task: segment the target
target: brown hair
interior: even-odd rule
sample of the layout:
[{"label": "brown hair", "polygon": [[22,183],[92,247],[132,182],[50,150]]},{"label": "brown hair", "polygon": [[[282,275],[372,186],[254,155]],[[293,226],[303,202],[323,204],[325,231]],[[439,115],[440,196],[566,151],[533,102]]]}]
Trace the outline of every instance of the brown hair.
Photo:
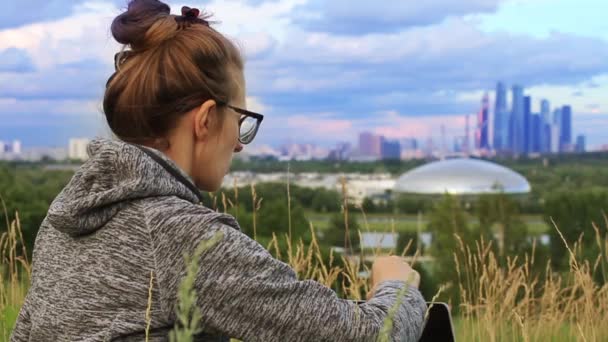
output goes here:
[{"label": "brown hair", "polygon": [[113,20],[111,30],[115,39],[131,49],[117,55],[117,70],[108,81],[104,97],[103,108],[108,124],[115,135],[126,142],[154,144],[159,138],[164,140],[169,132],[175,127],[180,116],[209,99],[227,103],[236,96],[239,84],[234,76],[236,71],[243,71],[243,62],[239,51],[231,41],[207,24],[208,15],[204,15],[194,20],[186,20],[181,16],[171,15],[169,6],[157,0],[133,0],[129,2],[128,9]]}]

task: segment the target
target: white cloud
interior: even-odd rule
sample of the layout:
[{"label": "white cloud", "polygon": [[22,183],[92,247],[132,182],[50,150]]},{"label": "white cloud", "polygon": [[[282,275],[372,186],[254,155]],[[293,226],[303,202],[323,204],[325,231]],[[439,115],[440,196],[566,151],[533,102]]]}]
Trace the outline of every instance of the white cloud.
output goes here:
[{"label": "white cloud", "polygon": [[446,18],[474,13],[493,12],[497,9],[502,0],[468,0],[464,1],[442,0],[408,1],[386,1],[380,5],[374,2],[362,0],[335,0],[329,1],[313,0],[306,6],[302,6],[301,10],[308,14],[306,18],[299,18],[298,22],[310,30],[337,33],[343,35],[352,35],[359,36],[367,33],[378,32],[394,32],[409,27],[430,25],[440,22]]},{"label": "white cloud", "polygon": [[252,96],[248,96],[246,99],[247,105],[247,109],[254,112],[264,113],[270,110],[271,110],[271,108],[264,104],[263,104],[259,98]]},{"label": "white cloud", "polygon": [[0,117],[8,115],[12,116],[24,114],[43,115],[46,117],[59,115],[61,116],[70,115],[80,117],[99,117],[103,116],[101,109],[101,105],[100,101],[90,100],[76,100],[54,99],[28,99],[6,98],[0,98]]},{"label": "white cloud", "polygon": [[[221,23],[215,27],[235,40],[243,49],[248,59],[246,66],[250,109],[274,116],[263,124],[268,130],[286,137],[303,133],[301,126],[312,132],[310,136],[335,140],[354,136],[359,129],[374,128],[393,137],[405,132],[424,134],[437,134],[426,129],[445,121],[449,127],[460,125],[460,114],[477,111],[482,90],[493,88],[497,80],[522,83],[536,99],[546,97],[556,104],[572,103],[575,115],[594,105],[591,112],[608,113],[605,91],[608,86],[608,76],[595,76],[608,70],[608,44],[599,40],[558,33],[543,40],[527,36],[485,32],[478,28],[475,21],[452,15],[469,11],[492,10],[499,1],[484,2],[479,0],[467,3],[440,0],[405,6],[407,11],[394,15],[409,15],[436,10],[451,14],[431,25],[411,26],[372,34],[362,31],[352,35],[308,31],[297,25],[302,16],[322,18],[317,9],[305,7],[315,0],[284,0],[256,2],[229,0],[216,0],[209,3],[198,0],[188,5],[203,9],[208,8]],[[70,115],[99,113],[99,105],[105,81],[112,71],[113,55],[120,48],[110,34],[110,22],[122,9],[107,1],[93,0],[74,7],[72,13],[61,19],[48,20],[11,29],[0,30],[0,53],[9,49],[18,49],[28,56],[35,68],[29,71],[0,72],[0,107],[0,115],[23,111]],[[376,10],[367,12],[351,6],[357,21],[374,20],[375,11],[387,11],[382,7],[367,1]],[[170,2],[173,12],[178,13],[182,3]],[[380,114],[390,110],[402,114],[395,116]],[[571,96],[582,87],[584,97]],[[433,119],[422,118],[421,115],[443,115]],[[598,87],[585,87],[589,80]],[[324,125],[322,129],[314,129],[316,124]],[[425,123],[424,128],[416,123]]]},{"label": "white cloud", "polygon": [[[245,34],[262,32],[270,35],[282,42],[288,32],[294,17],[293,11],[295,7],[306,3],[306,0],[288,0],[266,1],[256,5],[248,3],[247,1],[229,0],[215,0],[207,5],[199,1],[195,1],[189,6],[207,10],[213,14],[213,18],[220,21],[220,24],[216,26],[220,31],[233,36],[239,36]],[[177,14],[183,4],[174,2],[168,2],[172,9],[172,12]]]},{"label": "white cloud", "polygon": [[15,48],[26,50],[36,66],[41,69],[51,69],[60,64],[73,63],[89,59],[111,62],[114,52],[118,50],[118,44],[114,42],[109,32],[111,20],[119,13],[117,8],[113,5],[99,1],[95,1],[76,6],[73,14],[64,18],[51,21],[34,23],[19,27],[0,31],[0,50]]}]

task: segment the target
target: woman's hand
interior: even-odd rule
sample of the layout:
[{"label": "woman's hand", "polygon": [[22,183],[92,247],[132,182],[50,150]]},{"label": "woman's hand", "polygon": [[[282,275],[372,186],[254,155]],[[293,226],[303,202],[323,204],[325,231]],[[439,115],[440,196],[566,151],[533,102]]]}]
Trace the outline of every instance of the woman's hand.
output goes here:
[{"label": "woman's hand", "polygon": [[376,258],[372,266],[372,271],[371,275],[372,279],[372,289],[368,292],[367,299],[371,299],[374,295],[377,287],[381,282],[389,280],[399,280],[404,281],[417,288],[419,287],[420,279],[418,272],[413,269],[405,260],[404,258],[397,256],[383,256]]}]

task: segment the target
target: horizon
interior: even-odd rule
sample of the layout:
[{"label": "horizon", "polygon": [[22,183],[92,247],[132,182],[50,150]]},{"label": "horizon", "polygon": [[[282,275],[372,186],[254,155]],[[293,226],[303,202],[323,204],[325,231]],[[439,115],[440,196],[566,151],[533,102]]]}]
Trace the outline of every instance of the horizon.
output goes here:
[{"label": "horizon", "polygon": [[[492,105],[496,82],[503,81],[509,90],[513,84],[523,85],[526,95],[532,96],[532,112],[537,113],[541,98],[549,100],[552,107],[572,105],[573,136],[586,135],[589,150],[608,144],[608,99],[604,97],[608,89],[608,25],[600,14],[608,11],[608,4],[597,0],[574,1],[568,0],[461,1],[437,0],[422,4],[387,3],[382,9],[361,1],[266,0],[211,1],[167,2],[175,14],[183,4],[209,11],[222,23],[213,26],[237,41],[245,54],[248,108],[267,116],[251,148],[265,145],[276,146],[289,141],[329,147],[340,141],[355,142],[360,131],[369,131],[391,139],[440,137],[440,125],[445,125],[448,139],[464,134],[464,115],[471,115],[473,129],[484,92],[489,92]],[[106,0],[84,1],[55,0],[34,5],[10,1],[0,16],[0,117],[0,141],[20,139],[24,148],[43,146],[66,146],[69,138],[107,135],[109,130],[100,109],[105,82],[113,71],[113,56],[120,48],[109,32],[110,21],[124,9],[125,1]]]}]

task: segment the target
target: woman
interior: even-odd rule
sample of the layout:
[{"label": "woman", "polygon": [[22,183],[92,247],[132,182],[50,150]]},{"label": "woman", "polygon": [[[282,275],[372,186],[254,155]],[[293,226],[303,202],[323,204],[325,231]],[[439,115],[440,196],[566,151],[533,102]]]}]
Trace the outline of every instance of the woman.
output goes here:
[{"label": "woman", "polygon": [[[204,332],[196,337],[196,341],[227,341],[231,337],[246,341],[375,341],[390,308],[401,300],[393,321],[392,339],[399,341],[414,341],[420,336],[426,305],[419,291],[417,274],[399,257],[380,258],[372,267],[373,291],[366,303],[359,304],[338,298],[332,290],[312,280],[299,281],[288,265],[274,258],[258,243],[242,233],[235,219],[202,206],[199,189],[216,192],[229,168],[233,152],[239,152],[255,135],[263,116],[245,110],[245,84],[240,53],[229,40],[212,28],[196,9],[182,8],[182,15],[171,15],[168,5],[154,0],[135,0],[112,22],[113,37],[131,49],[117,55],[115,72],[108,81],[103,104],[108,124],[118,139],[95,139],[88,146],[89,157],[53,202],[36,238],[33,258],[32,283],[10,341],[144,341],[150,282],[152,274],[150,341],[165,341],[176,320],[177,287],[185,273],[184,254],[192,255],[199,243],[220,234],[221,240],[201,255],[195,283]],[[400,289],[405,289],[405,298],[396,298]]]}]

